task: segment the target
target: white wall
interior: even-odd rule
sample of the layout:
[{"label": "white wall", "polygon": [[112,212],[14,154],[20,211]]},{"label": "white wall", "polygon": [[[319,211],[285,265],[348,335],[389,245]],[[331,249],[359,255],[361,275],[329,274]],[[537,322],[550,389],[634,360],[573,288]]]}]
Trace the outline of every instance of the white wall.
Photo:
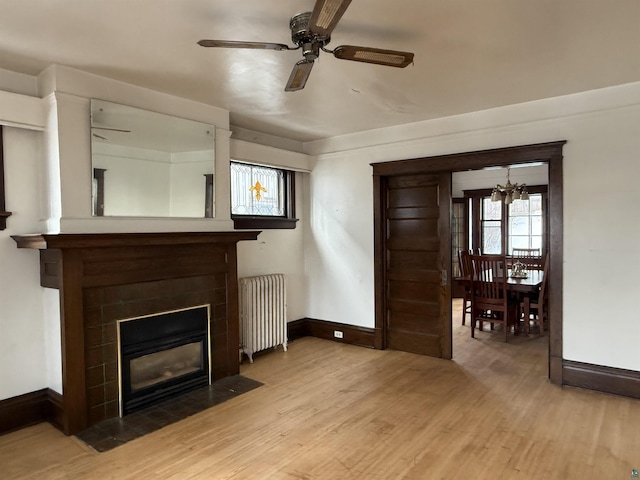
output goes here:
[{"label": "white wall", "polygon": [[368,327],[374,327],[372,169],[370,163],[562,140],[567,140],[564,150],[564,255],[563,355],[565,359],[640,371],[640,326],[631,304],[640,296],[640,282],[636,274],[640,269],[640,224],[637,209],[640,204],[640,160],[640,87],[639,83],[392,128],[386,130],[352,135],[308,144],[306,151],[318,155],[318,162],[310,177],[310,207],[305,244],[305,258],[308,283],[308,317]]},{"label": "white wall", "polygon": [[39,196],[38,173],[42,154],[40,149],[43,133],[21,129],[4,127],[4,158],[6,197],[6,208],[13,213],[7,220],[7,229],[0,231],[0,398],[6,398],[48,387],[47,351],[51,345],[45,335],[46,327],[43,306],[43,290],[40,286],[38,256],[36,252],[18,248],[10,236],[37,231],[39,224]]}]

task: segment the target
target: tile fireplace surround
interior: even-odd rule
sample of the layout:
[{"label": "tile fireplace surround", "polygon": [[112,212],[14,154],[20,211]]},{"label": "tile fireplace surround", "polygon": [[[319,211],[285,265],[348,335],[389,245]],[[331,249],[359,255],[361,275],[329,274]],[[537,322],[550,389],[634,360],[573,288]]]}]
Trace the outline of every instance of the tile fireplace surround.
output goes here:
[{"label": "tile fireplace surround", "polygon": [[211,326],[212,376],[214,380],[239,373],[239,330],[237,288],[237,241],[256,240],[260,231],[242,232],[101,234],[52,234],[13,236],[19,248],[31,248],[40,250],[41,286],[59,290],[62,346],[62,399],[53,417],[56,424],[67,435],[74,434],[100,421],[118,416],[118,393],[116,320],[152,314],[208,303],[211,307]]}]

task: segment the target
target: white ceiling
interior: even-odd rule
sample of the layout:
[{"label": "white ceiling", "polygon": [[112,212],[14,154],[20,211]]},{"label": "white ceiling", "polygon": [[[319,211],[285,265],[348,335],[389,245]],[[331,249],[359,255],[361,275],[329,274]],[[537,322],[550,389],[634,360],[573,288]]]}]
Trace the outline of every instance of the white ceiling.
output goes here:
[{"label": "white ceiling", "polygon": [[313,9],[314,0],[0,0],[0,68],[36,75],[50,64],[61,64],[220,107],[231,111],[231,125],[301,141],[306,141],[626,83],[640,81],[640,0],[354,0],[333,33],[329,48],[347,44],[415,52],[415,64],[403,69],[339,60],[324,52],[314,67],[304,91],[284,93],[283,89],[295,62],[302,58],[300,51],[275,51],[202,48],[196,44],[200,38],[291,43],[288,22],[293,14]]}]

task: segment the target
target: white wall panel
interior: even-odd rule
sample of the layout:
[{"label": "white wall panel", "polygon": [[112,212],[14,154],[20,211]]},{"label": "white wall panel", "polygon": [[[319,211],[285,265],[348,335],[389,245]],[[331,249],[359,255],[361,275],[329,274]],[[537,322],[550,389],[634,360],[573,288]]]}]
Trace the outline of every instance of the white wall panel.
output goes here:
[{"label": "white wall panel", "polygon": [[[308,317],[370,327],[374,326],[372,231],[373,232],[371,163],[562,140],[567,140],[564,150],[564,312],[563,350],[565,359],[640,371],[640,323],[631,308],[634,300],[640,297],[640,282],[636,277],[640,267],[640,225],[637,207],[640,203],[640,188],[637,183],[640,173],[640,83],[464,115],[394,128],[385,137],[376,132],[314,144],[315,149],[342,151],[320,155],[310,178],[309,232],[305,244],[305,260],[309,285]],[[391,143],[381,145],[381,138],[391,139]],[[368,140],[374,147],[364,147]]]}]

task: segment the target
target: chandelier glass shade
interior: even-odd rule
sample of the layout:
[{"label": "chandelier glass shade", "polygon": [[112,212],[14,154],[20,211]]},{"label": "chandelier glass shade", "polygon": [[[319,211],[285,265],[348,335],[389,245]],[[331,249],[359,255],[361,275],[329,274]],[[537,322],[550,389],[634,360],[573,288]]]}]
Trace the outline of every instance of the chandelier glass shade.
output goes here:
[{"label": "chandelier glass shade", "polygon": [[500,201],[504,199],[505,204],[511,204],[513,200],[529,200],[529,195],[525,184],[517,184],[519,183],[512,184],[509,177],[510,167],[507,170],[507,182],[504,186],[497,184],[493,189],[491,196],[491,201],[496,202]]}]

